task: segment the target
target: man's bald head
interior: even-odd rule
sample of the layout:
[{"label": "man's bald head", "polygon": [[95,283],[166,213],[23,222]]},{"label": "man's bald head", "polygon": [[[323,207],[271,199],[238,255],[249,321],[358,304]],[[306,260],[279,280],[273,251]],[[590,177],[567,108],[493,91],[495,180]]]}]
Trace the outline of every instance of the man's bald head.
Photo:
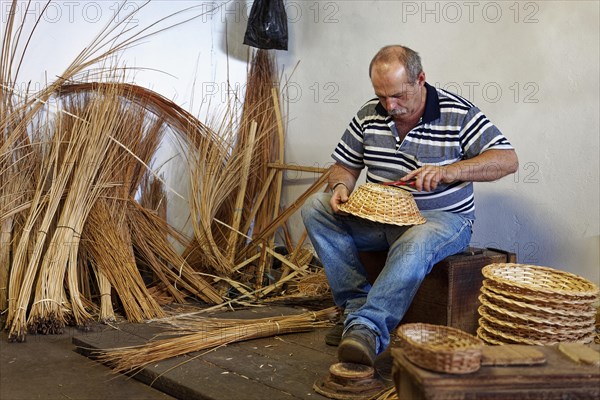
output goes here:
[{"label": "man's bald head", "polygon": [[404,66],[407,72],[409,81],[411,83],[415,83],[419,75],[423,70],[420,57],[417,52],[407,47],[399,45],[390,45],[381,48],[371,61],[369,68],[369,77],[371,77],[373,69],[375,67],[387,64],[394,64],[399,63]]}]

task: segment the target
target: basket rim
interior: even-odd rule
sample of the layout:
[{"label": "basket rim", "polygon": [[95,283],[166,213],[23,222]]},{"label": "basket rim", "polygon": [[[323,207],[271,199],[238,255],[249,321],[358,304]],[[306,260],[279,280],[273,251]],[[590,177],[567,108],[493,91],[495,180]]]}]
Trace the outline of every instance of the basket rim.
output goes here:
[{"label": "basket rim", "polygon": [[[578,275],[553,268],[528,264],[510,263],[493,263],[482,268],[482,273],[484,277],[498,284],[521,289],[533,294],[538,293],[557,295],[580,298],[583,297],[592,297],[596,299],[600,293],[600,288],[590,281]],[[504,276],[499,276],[496,271],[508,269],[506,268],[515,268],[520,269],[525,272],[542,273],[547,274],[551,277],[555,278],[559,278],[564,282],[580,284],[582,288],[572,288],[566,289],[550,288],[535,284],[530,284],[511,279],[508,279]]]}]

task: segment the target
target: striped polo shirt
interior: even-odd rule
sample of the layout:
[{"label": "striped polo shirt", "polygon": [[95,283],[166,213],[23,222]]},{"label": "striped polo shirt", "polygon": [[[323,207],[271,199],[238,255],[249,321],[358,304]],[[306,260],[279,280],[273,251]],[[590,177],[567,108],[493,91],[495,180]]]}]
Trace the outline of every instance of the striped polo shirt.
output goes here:
[{"label": "striped polo shirt", "polygon": [[[424,114],[416,127],[411,130],[401,143],[393,121],[377,98],[371,100],[361,107],[348,126],[332,155],[333,159],[348,167],[358,169],[367,168],[366,181],[378,183],[397,180],[409,172],[428,164],[441,166],[472,158],[489,149],[513,149],[512,145],[476,106],[464,98],[425,83],[427,94]],[[432,192],[412,192],[419,210],[440,210],[459,213],[473,221],[475,217],[473,182],[459,182],[449,184],[441,184]],[[494,165],[489,165],[490,173],[495,172]]]}]

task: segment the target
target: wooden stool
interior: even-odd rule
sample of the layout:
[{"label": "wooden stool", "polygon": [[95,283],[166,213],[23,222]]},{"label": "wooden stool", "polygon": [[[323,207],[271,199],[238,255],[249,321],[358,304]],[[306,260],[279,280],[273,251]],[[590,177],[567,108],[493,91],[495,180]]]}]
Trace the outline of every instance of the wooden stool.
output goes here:
[{"label": "wooden stool", "polygon": [[[468,248],[466,251],[446,258],[435,265],[430,273],[426,276],[413,301],[401,323],[421,322],[454,327],[475,335],[478,325],[479,316],[477,310],[480,305],[478,298],[483,279],[481,269],[485,266],[492,263],[516,263],[516,254],[496,249]],[[387,252],[363,252],[358,254],[366,269],[369,280],[373,283],[384,265],[387,257]]]}]

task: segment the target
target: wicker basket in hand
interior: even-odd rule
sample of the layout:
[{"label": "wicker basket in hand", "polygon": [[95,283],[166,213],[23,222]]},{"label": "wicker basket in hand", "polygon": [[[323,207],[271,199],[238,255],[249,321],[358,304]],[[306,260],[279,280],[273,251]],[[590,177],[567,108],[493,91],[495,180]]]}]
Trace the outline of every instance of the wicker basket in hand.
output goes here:
[{"label": "wicker basket in hand", "polygon": [[367,183],[358,187],[349,197],[348,201],[339,207],[340,210],[356,216],[377,222],[399,225],[416,225],[426,223],[425,219],[421,214],[417,206],[411,193],[398,187],[372,183]]},{"label": "wicker basket in hand", "polygon": [[480,339],[461,330],[455,328],[444,326],[421,323],[408,323],[400,326],[397,331],[401,348],[407,359],[418,366],[432,371],[453,374],[463,374],[475,372],[480,368],[483,343]]}]

